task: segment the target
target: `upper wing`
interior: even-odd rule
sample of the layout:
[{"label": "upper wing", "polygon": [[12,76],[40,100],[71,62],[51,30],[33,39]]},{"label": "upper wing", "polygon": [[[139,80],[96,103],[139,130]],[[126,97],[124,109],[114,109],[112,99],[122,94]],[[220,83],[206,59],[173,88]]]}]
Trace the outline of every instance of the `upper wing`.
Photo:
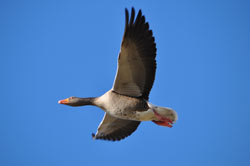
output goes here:
[{"label": "upper wing", "polygon": [[93,138],[96,139],[101,139],[115,141],[123,139],[128,136],[132,134],[137,128],[140,123],[141,122],[137,121],[125,120],[113,117],[106,113],[105,113],[104,117],[98,128],[98,130],[96,134],[92,134]]},{"label": "upper wing", "polygon": [[134,8],[132,8],[131,16],[129,21],[129,14],[127,9],[125,9],[126,17],[126,21],[125,30],[119,55],[118,62],[118,67],[113,87],[114,91],[120,94],[136,97],[142,97],[147,99],[153,84],[155,76],[156,64],[155,58],[156,56],[156,46],[152,32],[149,28],[149,23],[145,22],[145,18],[142,14],[141,10],[139,10],[138,14],[134,22],[135,14]]}]

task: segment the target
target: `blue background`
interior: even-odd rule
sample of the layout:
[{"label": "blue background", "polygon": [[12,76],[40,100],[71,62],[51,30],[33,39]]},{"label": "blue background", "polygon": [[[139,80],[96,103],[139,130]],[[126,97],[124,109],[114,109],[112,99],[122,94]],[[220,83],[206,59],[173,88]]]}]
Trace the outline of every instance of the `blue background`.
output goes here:
[{"label": "blue background", "polygon": [[[238,0],[202,0],[128,1],[84,1],[80,0],[60,1],[53,0],[45,1],[27,1],[1,0],[0,5],[0,102],[0,166],[55,166],[117,165],[121,166],[134,165],[170,165],[215,166],[228,165],[241,166],[250,165],[250,22],[250,1]],[[141,8],[149,23],[155,37],[157,45],[157,70],[155,83],[150,95],[150,101],[157,105],[172,107],[178,112],[179,119],[173,128],[165,128],[150,122],[143,122],[134,134],[123,141],[115,142],[95,141],[91,139],[91,133],[96,131],[104,113],[98,108],[88,106],[84,107],[73,108],[57,104],[58,100],[73,96],[85,97],[101,95],[111,88],[116,71],[117,58],[124,29],[125,16],[124,11],[125,7],[131,9],[133,5],[137,11]]]}]

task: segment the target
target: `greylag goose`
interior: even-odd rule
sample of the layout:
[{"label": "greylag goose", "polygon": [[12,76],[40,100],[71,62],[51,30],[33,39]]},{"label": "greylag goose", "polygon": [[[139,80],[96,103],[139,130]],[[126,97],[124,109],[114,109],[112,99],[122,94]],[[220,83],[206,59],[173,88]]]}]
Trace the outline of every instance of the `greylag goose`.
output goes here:
[{"label": "greylag goose", "polygon": [[148,22],[145,22],[145,18],[140,9],[135,20],[135,11],[132,7],[131,15],[129,19],[129,13],[127,9],[125,9],[125,15],[126,19],[125,24],[125,29],[118,59],[118,66],[116,75],[112,89],[107,92],[103,95],[99,97],[91,97],[87,98],[71,97],[59,101],[59,104],[63,104],[71,106],[78,106],[91,105],[96,106],[105,111],[105,114],[102,121],[99,126],[96,134],[92,134],[93,139],[99,139],[115,141],[123,139],[132,134],[137,128],[141,121],[151,121],[162,126],[172,127],[172,125],[177,119],[177,115],[175,111],[169,108],[156,106],[148,102],[148,97],[154,81],[156,66],[156,46],[152,32],[149,28]]}]

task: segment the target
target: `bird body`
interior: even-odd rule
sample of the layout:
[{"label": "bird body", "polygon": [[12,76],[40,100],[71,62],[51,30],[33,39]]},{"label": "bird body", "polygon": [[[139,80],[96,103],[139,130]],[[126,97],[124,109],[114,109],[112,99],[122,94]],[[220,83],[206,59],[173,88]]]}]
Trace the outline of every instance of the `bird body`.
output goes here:
[{"label": "bird body", "polygon": [[138,112],[142,112],[148,109],[147,101],[143,99],[121,95],[111,90],[110,90],[103,95],[97,98],[96,99],[94,103],[95,103],[95,105],[99,107],[112,116],[123,119],[137,120],[140,121],[139,117],[137,113]]},{"label": "bird body", "polygon": [[152,111],[154,110],[165,117],[169,118],[171,121],[175,122],[177,119],[177,115],[175,111],[169,108],[162,107],[156,106],[150,103],[146,100],[144,99],[127,96],[121,95],[111,90],[110,90],[103,95],[95,99],[94,104],[96,106],[97,106],[103,110],[110,115],[121,119],[130,120],[141,121],[145,121],[160,120],[154,115],[156,114]]},{"label": "bird body", "polygon": [[148,102],[148,97],[155,78],[156,64],[156,46],[152,32],[149,28],[149,24],[145,20],[140,9],[135,19],[135,10],[132,8],[130,19],[127,8],[125,11],[125,29],[118,59],[118,66],[113,86],[111,90],[99,97],[82,98],[76,97],[72,97],[59,101],[59,103],[71,106],[78,106],[91,105],[96,106],[105,111],[104,117],[98,128],[97,133],[91,135],[95,139],[100,139],[116,141],[123,139],[132,134],[138,127],[141,121],[151,121],[161,126],[172,127],[172,125],[177,119],[177,115],[175,111],[169,108],[156,106]]}]

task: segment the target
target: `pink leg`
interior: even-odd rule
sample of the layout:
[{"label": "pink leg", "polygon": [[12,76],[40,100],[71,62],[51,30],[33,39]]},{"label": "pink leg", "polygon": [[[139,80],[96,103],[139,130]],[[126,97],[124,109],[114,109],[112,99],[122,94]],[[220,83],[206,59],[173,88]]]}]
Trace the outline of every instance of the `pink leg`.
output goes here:
[{"label": "pink leg", "polygon": [[162,116],[154,110],[152,111],[156,114],[154,115],[160,120],[157,121],[153,120],[152,122],[156,123],[156,124],[161,126],[172,127],[173,121],[168,118]]}]

